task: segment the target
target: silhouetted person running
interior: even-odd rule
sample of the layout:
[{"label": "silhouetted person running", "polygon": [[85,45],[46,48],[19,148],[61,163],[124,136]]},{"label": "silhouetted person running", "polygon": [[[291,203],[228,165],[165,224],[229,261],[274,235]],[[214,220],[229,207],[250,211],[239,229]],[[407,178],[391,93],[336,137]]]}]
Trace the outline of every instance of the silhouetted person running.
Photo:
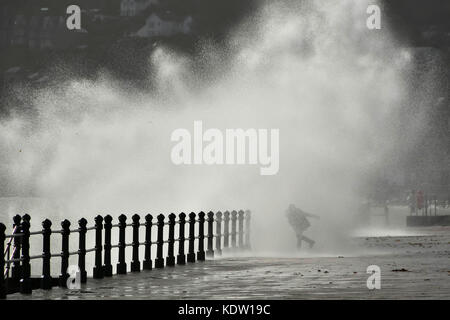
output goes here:
[{"label": "silhouetted person running", "polygon": [[305,212],[298,208],[296,208],[294,204],[290,204],[288,209],[286,213],[289,223],[295,231],[297,238],[297,248],[300,249],[303,241],[307,242],[312,249],[315,241],[303,235],[303,232],[310,227],[310,223],[306,217],[320,218],[319,216]]}]

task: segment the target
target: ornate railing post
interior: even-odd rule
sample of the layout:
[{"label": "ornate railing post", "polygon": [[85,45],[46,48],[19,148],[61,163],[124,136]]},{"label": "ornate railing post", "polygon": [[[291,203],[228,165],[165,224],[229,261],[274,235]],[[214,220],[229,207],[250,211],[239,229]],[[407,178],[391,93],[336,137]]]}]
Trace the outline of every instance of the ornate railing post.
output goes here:
[{"label": "ornate railing post", "polygon": [[30,277],[31,277],[30,253],[30,216],[27,215],[22,218],[23,219],[22,224],[22,257],[21,255],[22,263],[22,277],[20,280],[20,293],[30,294],[32,290]]},{"label": "ornate railing post", "polygon": [[31,221],[30,223],[31,219],[31,216],[28,214],[24,214],[22,217],[22,221],[27,221],[30,225],[31,228]]},{"label": "ornate railing post", "polygon": [[157,218],[158,222],[157,223],[157,229],[158,227],[157,234],[157,257],[155,261],[155,268],[163,268],[164,266],[163,249],[164,239],[163,241],[163,236],[164,220],[165,218],[163,214],[159,214]]},{"label": "ornate railing post", "polygon": [[79,240],[78,261],[78,266],[80,270],[80,277],[81,283],[86,283],[87,281],[87,274],[85,262],[86,252],[86,245],[87,221],[85,218],[81,218],[78,222],[79,226],[78,231],[79,229]]},{"label": "ornate railing post", "polygon": [[246,210],[245,221],[246,226],[245,231],[245,245],[246,249],[251,250],[250,233],[251,227],[250,229],[251,223],[251,214],[250,210]]},{"label": "ornate railing post", "polygon": [[234,250],[236,247],[236,229],[237,213],[234,209],[231,213],[231,245]]},{"label": "ornate railing post", "polygon": [[222,223],[222,214],[219,210],[216,215],[216,250],[215,250],[217,255],[221,255],[222,253],[221,245],[222,239],[221,227]]},{"label": "ornate railing post", "polygon": [[238,232],[239,236],[238,241],[238,246],[240,250],[243,250],[244,248],[244,211],[242,210],[241,209],[238,213]]},{"label": "ornate railing post", "polygon": [[174,246],[175,240],[175,219],[176,217],[174,213],[171,213],[168,218],[169,218],[169,228],[168,249],[168,255],[166,259],[166,265],[169,266],[175,266]]},{"label": "ornate railing post", "polygon": [[151,250],[151,235],[152,219],[153,219],[152,215],[148,214],[145,217],[146,222],[145,223],[145,251],[144,256],[145,254],[143,265],[143,269],[146,270],[150,270],[152,269]]},{"label": "ornate railing post", "polygon": [[112,247],[111,240],[112,220],[113,220],[112,216],[108,215],[106,215],[104,219],[104,236],[105,240],[104,241],[104,259],[103,272],[105,277],[111,277],[113,274],[112,266],[111,261],[111,251]]},{"label": "ornate railing post", "polygon": [[213,242],[214,236],[213,232],[214,214],[211,210],[209,213],[208,211],[208,218],[207,220],[208,224],[207,243],[207,250],[206,255],[211,258],[214,257]]},{"label": "ornate railing post", "polygon": [[[21,277],[21,262],[19,261],[13,261],[13,266],[11,270],[11,277],[14,282],[17,283],[20,281]],[[13,251],[12,258],[15,259],[20,259],[21,247],[21,237],[14,237],[13,244]],[[17,215],[13,217],[14,225],[13,223],[13,228],[15,228],[14,234],[15,234],[21,233],[21,221],[22,219],[20,215]]]},{"label": "ornate railing post", "polygon": [[185,235],[185,218],[186,216],[184,212],[183,212],[179,214],[179,243],[177,259],[177,264],[180,265],[184,265],[186,262],[186,258],[184,253]]},{"label": "ornate railing post", "polygon": [[6,297],[6,291],[5,271],[5,260],[4,256],[5,246],[5,236],[6,226],[2,223],[0,223],[0,273],[1,271],[0,278],[0,299],[5,299]]},{"label": "ornate railing post", "polygon": [[48,218],[42,222],[43,231],[42,229],[43,235],[43,251],[42,258],[43,256],[42,269],[42,275],[40,283],[40,288],[46,290],[52,289],[52,281],[50,265],[51,255],[50,245],[51,227],[52,223]]},{"label": "ornate railing post", "polygon": [[125,241],[126,241],[125,235],[126,223],[127,217],[123,214],[121,214],[118,219],[119,221],[119,236],[118,251],[119,249],[117,268],[117,274],[126,274],[127,272],[127,266],[125,260],[125,249],[126,245]]},{"label": "ornate railing post", "polygon": [[226,251],[229,247],[229,229],[230,213],[227,211],[225,211],[224,214],[224,221],[223,219],[224,227],[224,243],[223,247]]},{"label": "ornate railing post", "polygon": [[187,262],[195,262],[194,242],[195,240],[195,220],[196,214],[192,211],[189,215],[189,245],[188,249]]},{"label": "ornate railing post", "polygon": [[22,223],[22,253],[21,257],[22,261],[22,277],[20,281],[20,292],[23,294],[31,294],[32,292],[31,276],[30,253],[29,254],[30,246],[30,221],[31,217],[27,214],[22,217],[23,222]]},{"label": "ornate railing post", "polygon": [[197,260],[199,261],[203,261],[205,260],[204,241],[204,228],[205,218],[205,214],[202,210],[198,215],[199,219],[199,226],[198,245]]},{"label": "ornate railing post", "polygon": [[131,271],[134,272],[140,272],[141,267],[139,259],[139,232],[140,222],[139,224],[140,216],[136,214],[132,216],[133,223],[132,221],[133,236],[132,249],[132,254]]},{"label": "ornate railing post", "polygon": [[95,266],[93,269],[93,278],[96,279],[100,279],[104,277],[103,271],[102,260],[102,237],[103,221],[103,217],[99,215],[95,217]]},{"label": "ornate railing post", "polygon": [[62,230],[61,233],[62,237],[61,256],[61,272],[59,278],[59,286],[62,287],[66,287],[67,285],[67,279],[69,278],[69,274],[67,273],[69,264],[69,243],[70,227],[71,223],[67,220],[63,220],[61,223]]}]

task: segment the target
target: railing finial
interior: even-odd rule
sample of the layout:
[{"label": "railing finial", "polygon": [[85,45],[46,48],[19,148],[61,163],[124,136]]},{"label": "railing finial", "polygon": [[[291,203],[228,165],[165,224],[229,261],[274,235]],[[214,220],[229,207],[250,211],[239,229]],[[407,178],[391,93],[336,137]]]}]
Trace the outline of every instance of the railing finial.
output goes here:
[{"label": "railing finial", "polygon": [[151,250],[151,229],[153,224],[152,221],[153,217],[150,213],[145,216],[145,247],[144,256],[143,269],[146,270],[150,270],[152,269]]},{"label": "railing finial", "polygon": [[187,262],[193,263],[195,260],[194,244],[195,238],[195,220],[196,214],[192,211],[189,215],[189,244],[187,258]]},{"label": "railing finial", "polygon": [[81,218],[78,222],[79,228],[78,227],[79,235],[79,240],[78,261],[78,266],[80,270],[80,279],[81,283],[86,283],[87,281],[87,273],[85,264],[86,248],[86,241],[87,225],[87,221],[85,218]]},{"label": "railing finial", "polygon": [[119,223],[119,241],[118,245],[119,251],[117,267],[117,274],[126,274],[127,272],[127,265],[125,261],[125,236],[126,222],[127,218],[126,215],[122,214],[118,217]]},{"label": "railing finial", "polygon": [[214,224],[213,226],[214,220],[214,212],[210,211],[209,211],[207,215],[208,217],[207,222],[208,227],[207,236],[207,250],[206,255],[211,258],[215,257],[214,256],[213,243],[214,234],[213,233]]},{"label": "railing finial", "polygon": [[179,243],[177,259],[177,264],[180,265],[184,265],[186,262],[186,257],[184,252],[185,238],[185,226],[186,220],[185,222],[186,214],[182,211],[179,215]]},{"label": "railing finial", "polygon": [[198,231],[199,229],[198,241],[198,245],[197,260],[200,261],[205,261],[204,241],[204,230],[205,214],[202,210],[198,215],[199,219],[199,226]]},{"label": "railing finial", "polygon": [[111,277],[113,274],[113,270],[111,262],[111,251],[112,247],[111,242],[111,237],[112,221],[113,219],[111,215],[106,215],[104,219],[104,234],[105,238],[104,243],[104,259],[103,272],[105,277]]},{"label": "railing finial", "polygon": [[59,277],[59,286],[64,287],[68,286],[67,285],[67,279],[69,278],[69,274],[67,273],[69,264],[69,243],[70,227],[71,223],[67,219],[61,222],[62,232],[62,240],[61,263],[61,273]]},{"label": "railing finial", "polygon": [[220,211],[216,213],[216,248],[215,250],[216,254],[221,255],[222,253],[221,245],[222,241],[222,212]]},{"label": "railing finial", "polygon": [[175,224],[175,220],[176,216],[173,212],[168,216],[169,220],[169,227],[168,248],[168,254],[166,260],[166,265],[169,266],[175,266],[174,245],[175,240],[174,236]]},{"label": "railing finial", "polygon": [[139,259],[139,232],[140,222],[139,224],[140,217],[137,213],[132,216],[133,223],[132,221],[133,236],[132,249],[133,250],[132,254],[131,271],[134,272],[140,272],[141,267]]},{"label": "railing finial", "polygon": [[[20,260],[16,259],[20,259],[21,244],[22,240],[21,237],[14,237],[13,244],[13,253],[12,258],[16,260],[17,261],[14,261],[13,266],[11,270],[11,273],[13,281],[18,282],[20,281],[21,277],[21,271],[22,269]],[[13,234],[16,234],[21,233],[21,225],[22,217],[19,215],[15,215],[13,218],[14,225],[13,223],[14,230]]]},{"label": "railing finial", "polygon": [[42,229],[43,235],[43,252],[42,277],[40,283],[41,289],[48,290],[52,288],[52,283],[53,281],[51,275],[51,266],[50,262],[51,258],[51,242],[50,237],[52,232],[51,229],[52,223],[49,219],[45,219],[42,223],[43,231]]},{"label": "railing finial", "polygon": [[96,279],[100,279],[104,277],[104,275],[102,263],[102,238],[103,222],[103,218],[101,215],[97,215],[94,220],[95,220],[95,233],[96,231],[95,240],[95,266],[93,270],[93,277]]},{"label": "railing finial", "polygon": [[157,223],[157,229],[158,227],[157,234],[157,257],[155,261],[155,268],[162,268],[164,267],[163,248],[163,242],[164,244],[163,238],[163,234],[164,220],[165,218],[163,214],[159,214],[157,218],[158,222]]}]

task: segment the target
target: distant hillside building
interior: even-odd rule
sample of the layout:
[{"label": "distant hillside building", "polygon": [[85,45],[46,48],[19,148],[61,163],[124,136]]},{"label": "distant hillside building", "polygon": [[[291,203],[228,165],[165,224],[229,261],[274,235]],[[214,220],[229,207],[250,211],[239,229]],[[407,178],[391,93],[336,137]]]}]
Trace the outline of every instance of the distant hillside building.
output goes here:
[{"label": "distant hillside building", "polygon": [[7,47],[10,45],[10,41],[12,30],[12,21],[11,23],[12,18],[12,14],[10,8],[6,7],[0,7],[0,49],[3,48]]},{"label": "distant hillside building", "polygon": [[157,5],[159,2],[159,0],[122,0],[120,6],[120,15],[126,17],[132,17],[137,15],[152,5]]},{"label": "distant hillside building", "polygon": [[59,39],[64,37],[63,31],[66,28],[65,23],[65,19],[61,16],[46,16],[42,17],[38,16],[32,16],[30,23],[28,42],[28,46],[31,48],[43,49],[46,48],[52,48],[60,42]]},{"label": "distant hillside building", "polygon": [[38,50],[50,48],[58,49],[75,46],[77,44],[82,40],[84,34],[86,34],[86,29],[69,31],[66,26],[66,21],[64,16],[56,16],[44,14],[30,16],[26,16],[21,14],[14,17],[11,27],[10,45],[15,46],[19,46]]},{"label": "distant hillside building", "polygon": [[14,20],[11,40],[11,44],[14,45],[25,45],[26,43],[26,39],[27,23],[26,19],[24,15],[17,15]]},{"label": "distant hillside building", "polygon": [[185,17],[181,17],[174,15],[169,12],[163,13],[152,13],[146,20],[145,25],[136,32],[136,36],[140,37],[144,37],[148,38],[160,36],[171,36],[177,34],[187,34],[191,33],[192,23],[192,18],[189,16]]}]

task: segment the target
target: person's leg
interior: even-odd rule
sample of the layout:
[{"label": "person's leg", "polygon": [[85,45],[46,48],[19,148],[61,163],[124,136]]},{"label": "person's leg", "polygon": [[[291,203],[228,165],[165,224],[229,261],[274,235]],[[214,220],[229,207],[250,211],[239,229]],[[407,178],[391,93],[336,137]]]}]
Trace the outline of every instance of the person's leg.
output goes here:
[{"label": "person's leg", "polygon": [[312,248],[315,242],[315,241],[305,236],[302,236],[302,240],[306,241],[308,243],[310,247],[311,248]]},{"label": "person's leg", "polygon": [[302,239],[303,237],[301,233],[297,233],[297,249],[301,249]]}]

